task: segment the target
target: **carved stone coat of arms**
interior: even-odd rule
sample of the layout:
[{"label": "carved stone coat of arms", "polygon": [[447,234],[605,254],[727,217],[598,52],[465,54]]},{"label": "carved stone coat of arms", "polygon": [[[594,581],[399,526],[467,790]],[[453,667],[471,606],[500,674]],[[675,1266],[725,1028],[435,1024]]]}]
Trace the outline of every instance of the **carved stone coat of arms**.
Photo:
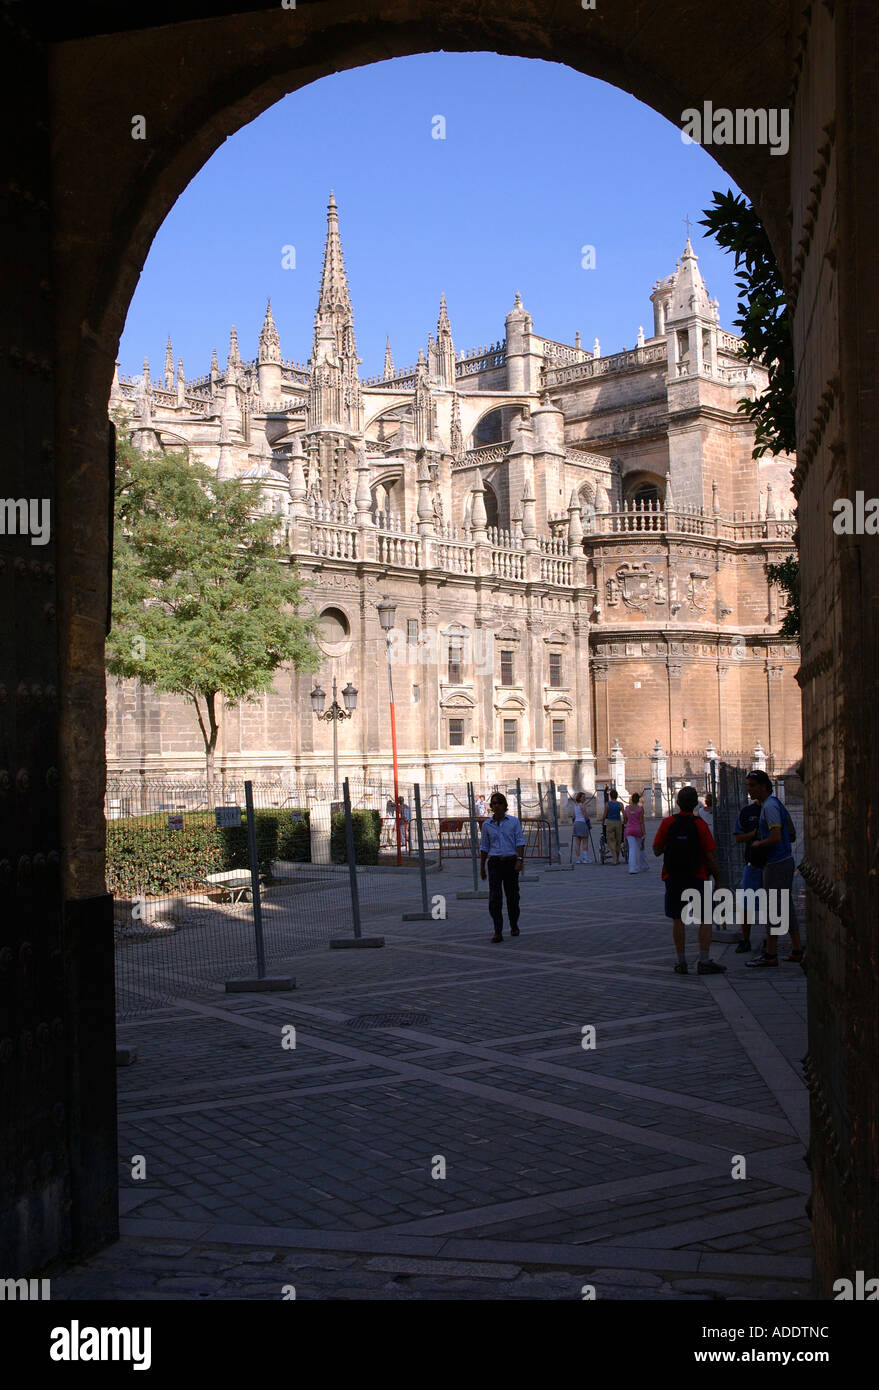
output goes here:
[{"label": "carved stone coat of arms", "polygon": [[616,578],[620,595],[627,608],[646,613],[647,606],[653,594],[655,579],[653,568],[649,563],[628,563],[616,568]]}]

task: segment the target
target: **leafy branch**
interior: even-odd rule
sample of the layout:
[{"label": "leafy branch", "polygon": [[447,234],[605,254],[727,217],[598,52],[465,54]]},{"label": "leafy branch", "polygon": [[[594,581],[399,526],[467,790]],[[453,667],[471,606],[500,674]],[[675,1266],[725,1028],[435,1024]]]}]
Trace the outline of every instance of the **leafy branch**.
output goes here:
[{"label": "leafy branch", "polygon": [[739,194],[714,192],[714,201],[699,224],[707,227],[721,247],[735,254],[738,316],[733,322],[744,342],[739,354],[742,358],[759,361],[768,371],[768,389],[756,399],[743,398],[737,407],[755,426],[754,458],[796,451],[796,431],[794,397],[794,356],[787,297],[768,235],[754,208]]}]

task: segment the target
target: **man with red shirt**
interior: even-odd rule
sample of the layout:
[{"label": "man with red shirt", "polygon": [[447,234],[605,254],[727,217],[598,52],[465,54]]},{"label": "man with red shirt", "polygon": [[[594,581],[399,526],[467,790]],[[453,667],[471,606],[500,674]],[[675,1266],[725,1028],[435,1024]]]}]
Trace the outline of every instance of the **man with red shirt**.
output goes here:
[{"label": "man with red shirt", "polygon": [[[673,920],[673,939],[676,955],[675,973],[688,974],[685,950],[685,929],[682,917],[682,895],[689,889],[697,889],[701,903],[704,881],[712,877],[717,881],[719,875],[714,837],[706,822],[693,814],[698,803],[698,793],[693,786],[683,786],[677,797],[678,815],[663,818],[652,845],[655,855],[664,854],[662,877],[665,884],[665,915]],[[712,974],[725,973],[726,967],[710,960],[709,951],[712,931],[711,922],[698,924],[699,951],[698,974]]]}]

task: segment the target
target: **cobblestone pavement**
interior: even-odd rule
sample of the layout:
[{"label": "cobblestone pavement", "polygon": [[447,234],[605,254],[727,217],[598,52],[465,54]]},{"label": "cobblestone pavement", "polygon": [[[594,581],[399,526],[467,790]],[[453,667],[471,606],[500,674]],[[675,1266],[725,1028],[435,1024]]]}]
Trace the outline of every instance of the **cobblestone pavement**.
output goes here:
[{"label": "cobblestone pavement", "polygon": [[806,1205],[807,1095],[798,1061],[805,1051],[805,977],[794,964],[756,972],[723,943],[711,950],[729,969],[725,977],[695,974],[676,976],[657,865],[635,877],[622,866],[543,870],[523,888],[522,936],[493,945],[485,902],[456,899],[469,882],[469,863],[456,863],[429,877],[430,892],[448,896],[448,920],[403,923],[418,884],[390,876],[381,909],[372,908],[363,930],[385,935],[384,950],[308,950],[289,961],[298,987],[286,994],[224,994],[219,986],[119,1025],[119,1043],[137,1048],[138,1062],[119,1070],[121,1241],[84,1264],[52,1272],[52,1299],[283,1299],[399,1299],[582,1299],[585,1284],[608,1299],[810,1298],[811,1254]]}]

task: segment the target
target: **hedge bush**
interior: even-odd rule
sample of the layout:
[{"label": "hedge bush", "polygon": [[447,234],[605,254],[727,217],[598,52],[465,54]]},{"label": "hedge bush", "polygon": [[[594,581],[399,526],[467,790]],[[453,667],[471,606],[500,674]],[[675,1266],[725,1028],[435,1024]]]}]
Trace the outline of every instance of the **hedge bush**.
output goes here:
[{"label": "hedge bush", "polygon": [[[378,864],[381,827],[381,816],[378,810],[353,810],[352,815],[355,861],[360,864]],[[344,812],[338,812],[331,815],[331,859],[333,863],[347,863],[347,853]]]},{"label": "hedge bush", "polygon": [[[204,878],[210,873],[250,868],[246,811],[242,813],[242,827],[218,828],[210,811],[183,812],[183,830],[169,830],[167,817],[130,817],[107,822],[107,889],[118,896],[163,896],[205,890]],[[305,861],[310,859],[308,819],[295,821],[290,809],[255,809],[257,853],[261,873],[268,874],[273,860],[282,859]]]},{"label": "hedge bush", "polygon": [[297,812],[301,819],[293,819],[292,811],[284,811],[279,826],[278,850],[277,859],[298,862],[310,862],[311,857],[310,840],[310,819],[308,809]]}]

